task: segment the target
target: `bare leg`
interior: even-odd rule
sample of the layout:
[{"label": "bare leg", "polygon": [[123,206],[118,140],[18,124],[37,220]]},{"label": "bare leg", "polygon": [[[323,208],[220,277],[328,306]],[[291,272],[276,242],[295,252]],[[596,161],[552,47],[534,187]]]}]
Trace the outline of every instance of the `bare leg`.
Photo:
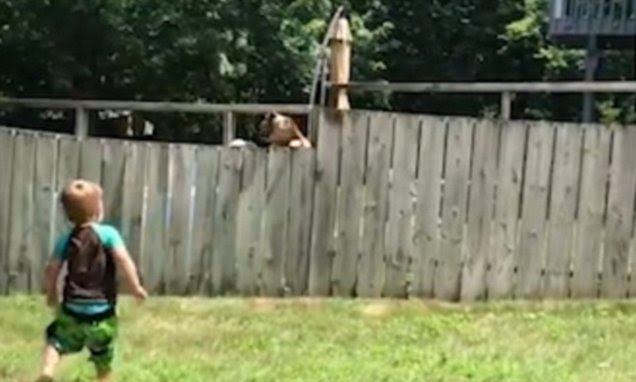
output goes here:
[{"label": "bare leg", "polygon": [[47,344],[44,350],[43,355],[43,359],[41,373],[38,381],[52,381],[56,366],[57,366],[60,360],[60,356],[57,350],[52,346]]}]

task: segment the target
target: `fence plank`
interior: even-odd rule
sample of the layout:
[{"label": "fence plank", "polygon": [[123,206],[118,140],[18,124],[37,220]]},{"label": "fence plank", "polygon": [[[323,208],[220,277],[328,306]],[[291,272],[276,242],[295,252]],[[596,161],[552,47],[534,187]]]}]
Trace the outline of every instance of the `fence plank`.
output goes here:
[{"label": "fence plank", "polygon": [[492,235],[493,206],[494,188],[496,165],[496,157],[498,142],[498,127],[493,120],[484,119],[478,123],[475,129],[472,169],[467,229],[467,252],[462,271],[461,300],[469,300],[484,299],[486,295],[486,275]]},{"label": "fence plank", "polygon": [[548,239],[543,290],[543,296],[551,298],[561,298],[569,296],[568,289],[571,257],[573,242],[573,233],[579,175],[580,158],[582,138],[582,130],[580,126],[572,125],[557,125],[554,165],[552,177],[550,212],[550,218],[547,231]]},{"label": "fence plank", "polygon": [[168,254],[167,196],[168,192],[168,145],[146,144],[145,180],[146,196],[146,204],[143,216],[142,242],[144,243],[142,255],[140,262],[140,272],[146,286],[152,291],[161,292],[164,287],[162,278],[165,259]]},{"label": "fence plank", "polygon": [[445,182],[443,197],[440,249],[434,284],[434,292],[436,297],[447,300],[457,300],[460,296],[460,279],[462,255],[462,245],[468,190],[468,179],[470,166],[471,142],[474,120],[459,118],[453,118],[449,120],[445,173]]},{"label": "fence plank", "polygon": [[31,133],[24,134],[18,133],[15,139],[14,148],[9,217],[10,221],[8,232],[8,288],[8,292],[29,292],[29,283],[30,269],[35,259],[31,258],[32,252],[31,243],[29,239],[33,225],[33,185],[35,162],[35,138]]},{"label": "fence plank", "polygon": [[627,272],[629,253],[629,246],[632,233],[634,206],[634,197],[636,186],[636,173],[635,169],[636,158],[636,126],[615,129],[614,135],[610,169],[610,180],[604,252],[602,264],[601,296],[608,298],[622,298],[627,296]]},{"label": "fence plank", "polygon": [[309,247],[310,243],[313,194],[314,181],[315,153],[312,149],[298,149],[293,151],[292,156],[291,183],[289,200],[290,216],[287,240],[287,255],[285,261],[285,283],[286,293],[294,295],[306,294],[309,271]]},{"label": "fence plank", "polygon": [[385,228],[386,224],[386,198],[388,191],[388,180],[390,163],[392,132],[392,115],[385,113],[372,114],[369,126],[368,137],[367,160],[365,166],[365,178],[366,182],[363,214],[363,230],[362,249],[358,267],[357,295],[361,297],[381,297],[384,281]]},{"label": "fence plank", "polygon": [[487,275],[487,292],[489,298],[509,298],[513,295],[515,258],[517,250],[517,232],[522,180],[522,170],[526,144],[526,124],[519,122],[508,122],[502,126],[497,174],[497,184],[495,204],[495,220],[490,262],[490,270]]},{"label": "fence plank", "polygon": [[516,296],[524,298],[536,298],[540,296],[541,289],[542,269],[544,257],[546,218],[547,214],[550,173],[550,168],[553,150],[554,128],[547,123],[541,122],[533,125],[529,128],[524,190],[523,198],[518,264],[519,283],[516,289]]},{"label": "fence plank", "polygon": [[218,294],[230,292],[235,288],[236,272],[236,261],[235,254],[237,222],[236,217],[241,175],[241,151],[236,149],[228,148],[221,149],[219,180],[219,191],[217,196],[213,226],[214,237],[212,261],[212,290],[214,294]]},{"label": "fence plank", "polygon": [[290,183],[290,153],[288,148],[271,148],[269,152],[263,218],[263,229],[261,235],[261,265],[262,293],[268,296],[278,296],[283,294],[283,280],[284,258],[286,243],[289,187]]},{"label": "fence plank", "polygon": [[383,295],[393,297],[406,297],[408,292],[410,277],[408,273],[409,264],[413,256],[412,233],[413,201],[413,189],[417,160],[420,120],[415,116],[402,115],[397,117],[395,124],[393,156],[392,163],[393,175],[388,195],[389,206],[386,236],[385,279]]},{"label": "fence plank", "polygon": [[199,146],[196,152],[197,172],[195,184],[196,189],[193,241],[193,260],[191,264],[190,274],[199,274],[196,283],[198,293],[208,293],[211,282],[211,276],[210,272],[211,266],[213,241],[214,239],[213,222],[216,200],[216,194],[219,165],[219,151],[216,147],[203,146]]},{"label": "fence plank", "polygon": [[13,165],[13,156],[15,137],[15,131],[12,130],[0,129],[0,294],[5,293],[9,274],[5,273],[8,269],[8,254],[7,256],[9,241],[9,216],[11,192],[11,180]]},{"label": "fence plank", "polygon": [[582,164],[579,203],[579,212],[573,260],[573,275],[570,288],[572,297],[581,298],[598,298],[599,287],[598,280],[603,227],[603,222],[605,207],[606,183],[608,178],[611,135],[610,130],[603,126],[587,126],[584,131],[584,143],[582,155]]},{"label": "fence plank", "polygon": [[102,148],[101,141],[98,139],[86,139],[80,142],[79,176],[80,178],[98,183],[101,181],[102,153],[101,154]]},{"label": "fence plank", "polygon": [[102,168],[101,181],[103,190],[104,210],[104,223],[112,226],[116,228],[121,232],[123,219],[122,212],[123,191],[122,186],[124,178],[125,156],[126,145],[125,141],[107,139],[102,141]]},{"label": "fence plank", "polygon": [[415,224],[413,241],[415,246],[412,267],[413,280],[410,294],[415,296],[424,297],[433,297],[433,286],[435,267],[439,246],[439,232],[441,189],[441,182],[444,158],[444,145],[447,124],[443,118],[428,117],[422,120],[419,148],[419,154],[418,177],[416,187],[417,196]]},{"label": "fence plank", "polygon": [[191,247],[192,212],[191,208],[193,194],[194,178],[196,169],[195,162],[195,147],[190,145],[178,145],[170,144],[169,148],[168,185],[169,205],[170,209],[168,223],[168,257],[164,271],[164,279],[166,283],[166,291],[171,294],[184,294],[193,281],[192,276],[189,272],[189,264],[192,260]]},{"label": "fence plank", "polygon": [[129,251],[135,262],[139,262],[143,248],[142,239],[142,217],[145,200],[144,195],[144,186],[145,158],[146,152],[144,144],[131,142],[126,148],[126,154],[123,183],[122,210],[122,233]]},{"label": "fence plank", "polygon": [[58,141],[58,156],[56,178],[56,193],[55,198],[56,202],[55,217],[55,236],[56,240],[60,234],[65,233],[72,228],[59,201],[59,197],[62,190],[68,182],[78,177],[79,171],[79,141],[73,138],[67,137],[61,137]]},{"label": "fence plank", "polygon": [[34,262],[31,275],[32,291],[39,292],[44,290],[44,267],[51,255],[53,243],[54,211],[56,206],[55,193],[55,176],[58,142],[55,136],[39,135],[36,141],[34,191],[34,231],[31,239]]},{"label": "fence plank", "polygon": [[351,296],[355,289],[357,264],[360,252],[360,233],[363,203],[364,187],[364,176],[366,140],[368,125],[368,113],[359,113],[355,112],[343,115],[342,138],[342,154],[340,176],[340,205],[337,211],[337,225],[339,231],[336,240],[336,252],[333,261],[331,281],[334,295],[346,297]]},{"label": "fence plank", "polygon": [[310,258],[310,268],[308,293],[313,296],[320,295],[324,296],[330,293],[330,277],[332,266],[332,256],[335,251],[334,246],[334,238],[335,208],[338,165],[338,156],[334,154],[339,151],[340,129],[340,116],[336,111],[325,109],[320,112],[320,128],[317,147],[317,154],[315,174],[316,181],[314,189],[314,212],[313,216]]},{"label": "fence plank", "polygon": [[254,295],[258,294],[261,262],[257,252],[259,248],[262,222],[263,208],[265,204],[265,176],[267,165],[267,152],[263,150],[255,150],[245,149],[243,153],[242,185],[239,197],[237,223],[240,234],[236,236],[237,270],[237,290],[244,295]]}]

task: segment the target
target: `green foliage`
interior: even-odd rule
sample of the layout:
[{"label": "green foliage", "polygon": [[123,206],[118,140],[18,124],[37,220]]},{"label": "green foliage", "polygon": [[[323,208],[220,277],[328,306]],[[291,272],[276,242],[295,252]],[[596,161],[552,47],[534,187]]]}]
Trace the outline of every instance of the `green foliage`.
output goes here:
[{"label": "green foliage", "polygon": [[[326,30],[328,21],[339,2],[328,0],[179,0],[0,0],[0,88],[3,94],[16,96],[101,98],[227,102],[303,102],[307,100],[319,44]],[[556,45],[547,39],[547,0],[452,0],[446,1],[388,0],[348,0],[343,3],[348,7],[354,36],[353,78],[360,80],[425,81],[447,81],[581,79],[583,52]],[[392,107],[397,109],[456,114],[475,114],[498,103],[496,97],[427,95],[389,97],[378,94],[354,98],[358,107]],[[578,98],[555,103],[552,98],[539,96],[531,98],[519,98],[515,112],[558,118],[570,118],[577,115],[580,108]],[[601,67],[600,78],[634,78],[633,53],[609,52]],[[163,123],[169,125],[187,122],[193,126],[184,130],[196,133],[207,129],[197,119],[175,117]]]}]

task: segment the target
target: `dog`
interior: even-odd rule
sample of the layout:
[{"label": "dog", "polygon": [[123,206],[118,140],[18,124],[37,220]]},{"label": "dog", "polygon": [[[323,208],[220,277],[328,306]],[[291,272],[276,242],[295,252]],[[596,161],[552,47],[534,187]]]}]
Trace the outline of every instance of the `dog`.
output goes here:
[{"label": "dog", "polygon": [[281,147],[302,148],[311,148],[312,146],[310,141],[302,132],[296,121],[290,117],[275,112],[271,112],[266,114],[260,125],[260,131],[269,145]]}]

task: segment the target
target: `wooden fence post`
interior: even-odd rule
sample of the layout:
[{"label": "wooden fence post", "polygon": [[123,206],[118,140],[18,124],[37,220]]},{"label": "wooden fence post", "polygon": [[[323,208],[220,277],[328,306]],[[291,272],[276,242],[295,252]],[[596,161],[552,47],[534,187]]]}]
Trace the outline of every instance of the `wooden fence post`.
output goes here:
[{"label": "wooden fence post", "polygon": [[506,91],[501,93],[500,119],[505,120],[510,120],[511,115],[511,111],[512,101],[514,98],[514,94],[510,92]]},{"label": "wooden fence post", "polygon": [[89,127],[89,117],[88,112],[85,108],[81,107],[76,107],[75,112],[75,135],[81,139],[88,137]]},{"label": "wooden fence post", "polygon": [[234,140],[236,131],[236,125],[235,116],[234,112],[230,111],[223,112],[223,144],[226,146],[230,144]]}]

